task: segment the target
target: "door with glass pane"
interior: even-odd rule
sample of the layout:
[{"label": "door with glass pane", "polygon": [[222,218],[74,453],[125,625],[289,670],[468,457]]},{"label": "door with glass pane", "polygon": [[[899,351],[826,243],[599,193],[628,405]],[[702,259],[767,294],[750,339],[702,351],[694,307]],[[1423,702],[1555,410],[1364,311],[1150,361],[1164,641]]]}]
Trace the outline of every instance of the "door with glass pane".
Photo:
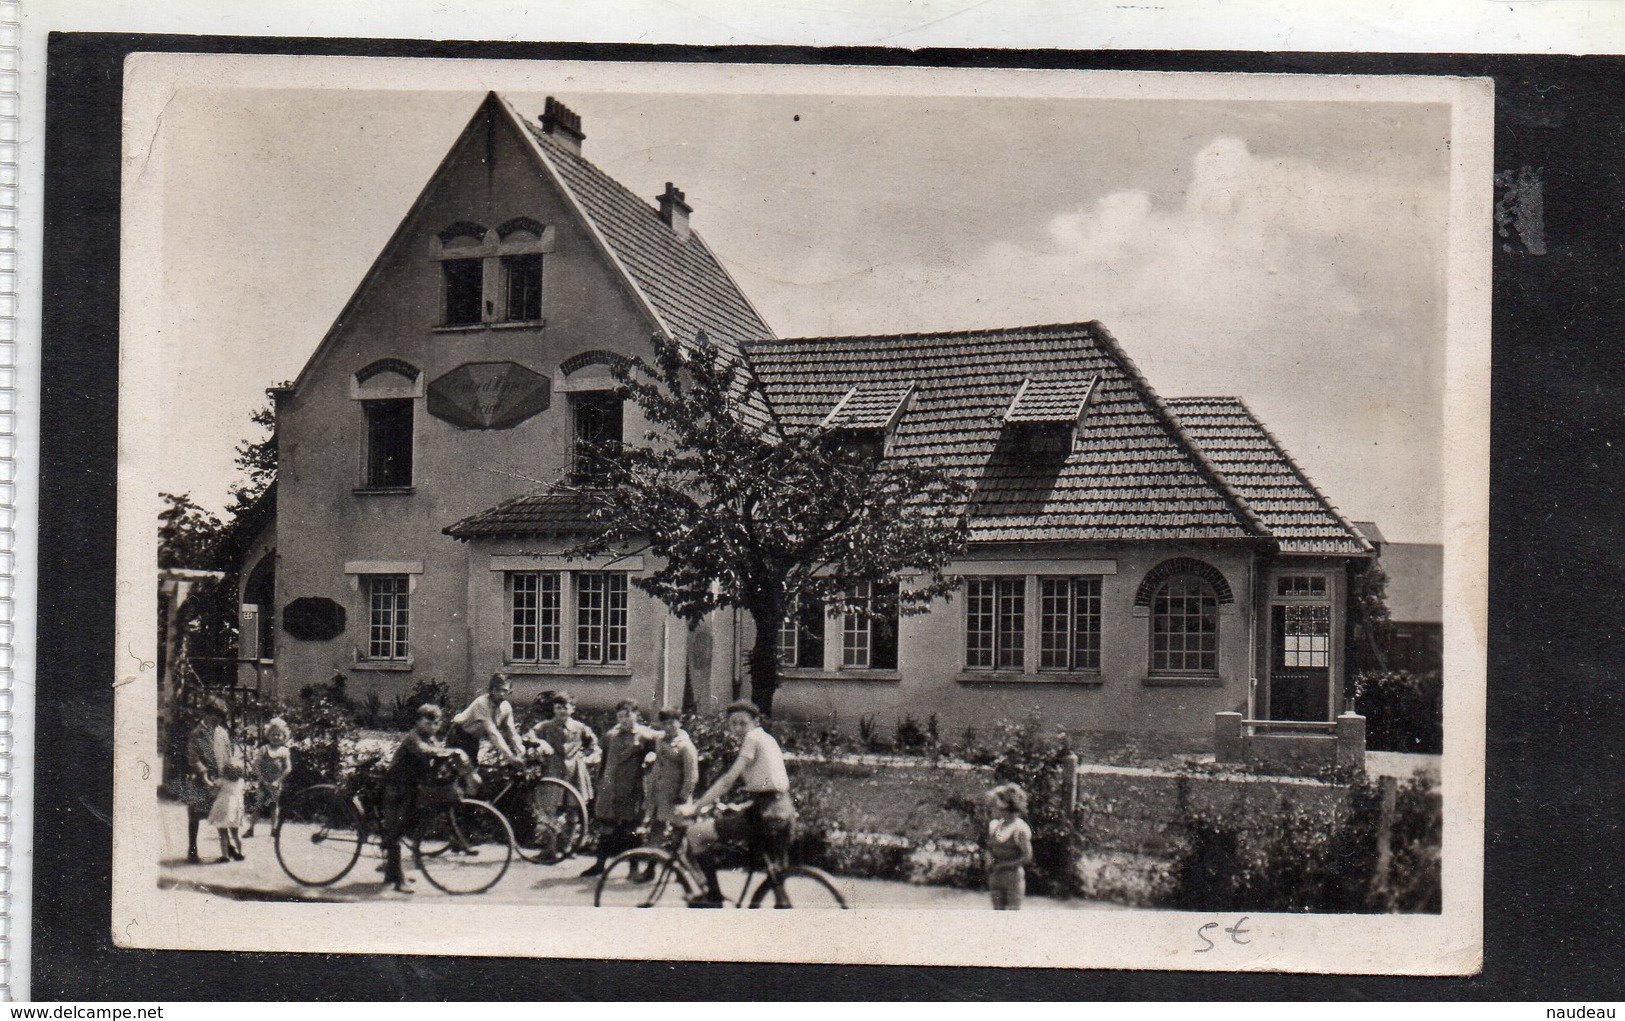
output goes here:
[{"label": "door with glass pane", "polygon": [[1305,602],[1272,605],[1272,656],[1269,707],[1269,718],[1279,720],[1301,720],[1324,721],[1330,719],[1330,685],[1332,629],[1330,604]]}]

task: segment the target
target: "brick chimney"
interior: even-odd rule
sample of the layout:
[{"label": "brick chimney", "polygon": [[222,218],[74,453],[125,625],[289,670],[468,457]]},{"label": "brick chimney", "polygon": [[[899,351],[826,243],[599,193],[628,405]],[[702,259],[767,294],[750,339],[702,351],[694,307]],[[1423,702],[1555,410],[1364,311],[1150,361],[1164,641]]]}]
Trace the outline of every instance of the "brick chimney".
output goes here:
[{"label": "brick chimney", "polygon": [[689,219],[692,209],[685,201],[684,192],[674,187],[673,182],[666,182],[664,193],[658,197],[660,219],[670,227],[680,240],[687,240],[690,235]]},{"label": "brick chimney", "polygon": [[544,132],[554,138],[571,151],[579,155],[582,150],[582,144],[585,136],[581,129],[581,120],[580,116],[550,95],[545,101],[544,112],[540,119]]}]

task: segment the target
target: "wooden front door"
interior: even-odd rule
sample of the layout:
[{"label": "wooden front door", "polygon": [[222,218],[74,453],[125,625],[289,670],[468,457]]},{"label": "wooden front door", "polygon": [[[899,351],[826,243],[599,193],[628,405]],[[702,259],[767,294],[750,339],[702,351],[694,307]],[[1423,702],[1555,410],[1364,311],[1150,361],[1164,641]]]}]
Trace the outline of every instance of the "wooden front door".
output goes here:
[{"label": "wooden front door", "polygon": [[1270,679],[1269,718],[1277,720],[1330,720],[1331,607],[1329,603],[1302,602],[1273,604],[1271,619],[1272,658]]}]

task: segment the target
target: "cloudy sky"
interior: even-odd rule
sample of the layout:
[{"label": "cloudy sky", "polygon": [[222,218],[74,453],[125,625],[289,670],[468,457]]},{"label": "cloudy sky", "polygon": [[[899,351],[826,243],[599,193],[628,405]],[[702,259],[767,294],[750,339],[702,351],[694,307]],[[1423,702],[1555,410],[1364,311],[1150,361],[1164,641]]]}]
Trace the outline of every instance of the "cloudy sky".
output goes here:
[{"label": "cloudy sky", "polygon": [[[954,97],[585,93],[562,86],[554,92],[582,115],[587,158],[650,199],[670,180],[687,193],[698,229],[780,336],[905,332],[1098,320],[1115,334],[1161,395],[1234,394],[1246,399],[1346,515],[1377,521],[1391,540],[1439,542],[1449,108],[1440,104]],[[218,509],[233,478],[232,453],[267,385],[295,376],[482,97],[482,93],[186,87],[170,95],[154,136],[163,166],[161,458],[169,486]],[[521,111],[540,112],[545,93],[508,93]]]}]

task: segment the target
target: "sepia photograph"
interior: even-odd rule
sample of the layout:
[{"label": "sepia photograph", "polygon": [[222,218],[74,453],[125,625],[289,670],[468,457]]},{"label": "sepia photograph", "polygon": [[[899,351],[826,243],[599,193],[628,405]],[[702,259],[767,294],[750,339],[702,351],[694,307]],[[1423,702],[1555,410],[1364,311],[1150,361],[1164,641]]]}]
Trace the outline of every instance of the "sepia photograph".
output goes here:
[{"label": "sepia photograph", "polygon": [[[1492,93],[1482,79],[138,54],[127,60],[121,246],[118,667],[113,939],[127,947],[850,963],[1470,974],[1481,966]],[[1539,194],[1515,196],[1505,222],[1528,228]]]}]

